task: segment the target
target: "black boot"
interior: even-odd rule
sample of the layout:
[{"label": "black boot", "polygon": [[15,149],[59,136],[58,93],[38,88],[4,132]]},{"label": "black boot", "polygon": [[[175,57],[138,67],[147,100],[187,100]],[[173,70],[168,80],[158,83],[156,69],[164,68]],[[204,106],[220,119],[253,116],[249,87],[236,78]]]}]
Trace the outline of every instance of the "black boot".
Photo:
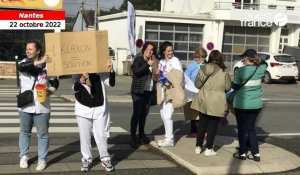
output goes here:
[{"label": "black boot", "polygon": [[145,136],[146,135],[143,135],[139,137],[139,143],[142,145],[149,144],[153,139],[150,138]]},{"label": "black boot", "polygon": [[136,149],[140,146],[138,146],[138,142],[136,136],[131,135],[131,147],[135,149]]}]

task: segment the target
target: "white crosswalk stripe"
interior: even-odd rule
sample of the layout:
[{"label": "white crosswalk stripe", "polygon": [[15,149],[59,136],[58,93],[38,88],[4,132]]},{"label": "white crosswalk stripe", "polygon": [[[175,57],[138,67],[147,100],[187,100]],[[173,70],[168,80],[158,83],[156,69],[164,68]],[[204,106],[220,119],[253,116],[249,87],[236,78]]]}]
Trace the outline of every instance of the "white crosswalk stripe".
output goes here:
[{"label": "white crosswalk stripe", "polygon": [[[65,101],[57,96],[53,95],[51,98],[51,115],[49,132],[54,133],[78,133],[78,129],[74,111],[74,103]],[[1,89],[0,87],[0,133],[19,133],[19,120],[18,111],[16,105],[16,96],[19,92],[19,89],[14,88],[10,89],[6,88]],[[127,131],[121,127],[111,126],[110,131],[111,132],[123,133]],[[31,132],[36,133],[35,126]]]}]

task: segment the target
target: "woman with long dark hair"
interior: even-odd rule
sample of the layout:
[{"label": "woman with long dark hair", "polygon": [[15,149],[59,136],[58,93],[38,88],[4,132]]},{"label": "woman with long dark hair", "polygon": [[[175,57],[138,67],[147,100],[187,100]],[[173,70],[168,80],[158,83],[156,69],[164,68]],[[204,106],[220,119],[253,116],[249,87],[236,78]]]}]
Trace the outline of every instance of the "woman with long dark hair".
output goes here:
[{"label": "woman with long dark hair", "polygon": [[[160,54],[162,58],[159,63],[160,79],[158,86],[162,89],[157,88],[158,93],[163,90],[163,99],[161,100],[160,109],[161,118],[162,118],[165,130],[165,138],[162,140],[158,140],[158,146],[165,147],[173,147],[174,145],[173,122],[172,115],[177,105],[175,105],[175,99],[169,99],[166,94],[170,93],[170,85],[174,85],[183,83],[183,74],[182,65],[179,59],[174,56],[174,52],[172,43],[165,41],[160,47]],[[184,94],[177,93],[177,94],[170,95],[174,97],[184,96]],[[166,77],[173,77],[174,81],[169,79]],[[158,97],[159,99],[159,94]]]},{"label": "woman with long dark hair", "polygon": [[224,64],[222,54],[218,50],[214,50],[209,54],[208,63],[201,67],[201,69],[198,74],[195,82],[195,86],[200,90],[197,97],[192,102],[191,108],[199,111],[199,115],[200,117],[199,122],[199,126],[197,132],[197,137],[196,148],[195,150],[196,154],[200,154],[204,139],[205,133],[207,133],[207,141],[206,145],[205,156],[214,156],[218,154],[213,150],[214,141],[218,126],[220,118],[223,117],[227,109],[227,104],[225,96],[225,92],[230,90],[231,86],[231,80],[229,74],[226,70],[226,66]]}]

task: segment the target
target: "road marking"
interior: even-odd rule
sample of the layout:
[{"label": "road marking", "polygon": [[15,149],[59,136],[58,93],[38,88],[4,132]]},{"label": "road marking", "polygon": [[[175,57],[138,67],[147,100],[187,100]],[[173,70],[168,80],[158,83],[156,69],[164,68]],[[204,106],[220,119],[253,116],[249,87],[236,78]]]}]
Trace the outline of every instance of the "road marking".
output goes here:
[{"label": "road marking", "polygon": [[[79,131],[78,127],[54,127],[50,126],[49,129],[49,133],[78,133]],[[19,133],[20,131],[19,127],[0,127],[0,133]],[[110,127],[110,132],[114,132],[114,133],[118,132],[119,133],[123,133],[127,132],[127,131],[120,127]],[[34,127],[33,126],[32,133],[36,133],[36,128]]]},{"label": "road marking", "polygon": [[[72,112],[51,112],[51,116],[68,116],[72,115],[75,116],[75,112],[74,111]],[[1,111],[0,116],[18,116],[18,112],[2,112]]]},{"label": "road marking", "polygon": [[[59,107],[66,106],[73,106],[76,104],[72,103],[51,103],[51,107],[54,106],[58,107],[57,106]],[[0,106],[16,106],[16,102],[14,103],[0,103]]]},{"label": "road marking", "polygon": [[14,93],[4,92],[0,92],[0,95],[17,95],[18,93],[19,92]]},{"label": "road marking", "polygon": [[[54,116],[50,120],[50,124],[77,124],[77,122],[74,110],[75,103],[65,102],[60,96],[52,95],[51,98],[51,116]],[[6,89],[8,90],[0,90],[0,101],[2,101],[0,104],[0,117],[4,117],[9,116],[5,119],[0,118],[0,124],[13,124],[15,125],[20,123],[18,116],[18,110],[16,106],[16,102],[12,102],[13,99],[16,98],[14,95],[18,94],[19,90],[17,89],[12,90]],[[78,133],[79,131],[78,126],[70,127],[66,127],[62,126],[60,127],[50,126],[49,132],[54,133]],[[0,126],[0,134],[5,133],[5,134],[16,133],[20,132],[19,126],[15,127],[16,126],[8,127],[4,127]],[[121,127],[110,127],[110,132],[119,133],[125,133],[129,131],[127,131]],[[34,126],[31,132],[36,133],[36,129]],[[70,117],[62,117],[64,116],[72,116]],[[8,103],[4,101],[11,101]],[[12,115],[15,118],[11,118]],[[110,123],[114,123],[111,120]],[[60,101],[57,100],[62,100]]]},{"label": "road marking", "polygon": [[[75,117],[72,119],[68,119],[64,118],[66,119],[60,118],[62,119],[56,119],[50,118],[50,123],[54,123],[52,124],[57,123],[55,124],[59,123],[63,123],[65,124],[68,123],[77,123],[77,121]],[[20,122],[21,121],[17,118],[13,119],[0,119],[0,123],[3,124],[19,124]],[[114,122],[110,121],[110,125],[111,124]]]},{"label": "road marking", "polygon": [[283,136],[300,136],[300,133],[268,133],[264,134],[258,134],[256,135],[260,137],[271,136],[280,136],[278,137]]},{"label": "road marking", "polygon": [[[65,123],[63,124],[70,123],[77,123],[77,121],[75,117],[72,119],[56,119],[50,118],[50,123]],[[18,119],[0,119],[0,123],[3,124],[13,124],[20,123],[20,120]]]},{"label": "road marking", "polygon": [[[51,107],[51,111],[53,111],[58,110],[56,111],[60,110],[69,111],[74,111],[74,107],[71,107],[67,106],[65,107]],[[11,110],[16,111],[17,109],[17,107],[10,107],[12,106],[2,107],[0,105],[0,110]]]},{"label": "road marking", "polygon": [[[13,88],[9,89],[1,88],[0,91],[9,91],[18,90],[19,91],[21,89],[15,89]],[[1,86],[0,85],[0,87],[1,87]]]}]

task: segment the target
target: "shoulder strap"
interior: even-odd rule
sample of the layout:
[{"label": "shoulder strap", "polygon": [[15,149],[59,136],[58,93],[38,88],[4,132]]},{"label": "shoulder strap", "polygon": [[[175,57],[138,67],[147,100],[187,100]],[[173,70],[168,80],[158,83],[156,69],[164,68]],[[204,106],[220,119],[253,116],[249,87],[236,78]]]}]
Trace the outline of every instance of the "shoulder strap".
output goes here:
[{"label": "shoulder strap", "polygon": [[219,70],[214,73],[213,73],[208,76],[207,77],[204,82],[202,86],[202,88],[211,75],[215,75],[217,72],[221,70],[220,68]]},{"label": "shoulder strap", "polygon": [[35,77],[33,85],[31,89],[32,91],[34,88],[34,86],[37,80],[37,77]]},{"label": "shoulder strap", "polygon": [[249,78],[243,83],[241,85],[239,88],[239,89],[243,87],[253,76],[258,68],[258,67],[257,65],[255,70]]}]

